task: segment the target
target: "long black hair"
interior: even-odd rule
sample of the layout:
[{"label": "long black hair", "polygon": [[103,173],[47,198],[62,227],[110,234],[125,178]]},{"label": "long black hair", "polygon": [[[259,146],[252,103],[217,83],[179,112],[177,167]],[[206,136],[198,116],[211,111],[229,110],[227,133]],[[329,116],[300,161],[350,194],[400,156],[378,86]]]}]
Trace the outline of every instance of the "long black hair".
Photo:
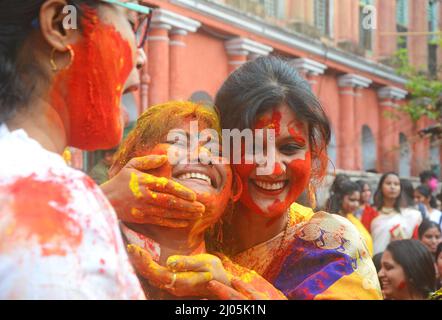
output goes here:
[{"label": "long black hair", "polygon": [[[38,66],[37,66],[33,57],[19,58],[23,46],[27,38],[38,25],[38,20],[40,9],[45,0],[1,0],[0,3],[0,123],[12,118],[18,109],[27,106],[36,87],[37,77],[45,77]],[[85,4],[91,7],[96,7],[99,2],[92,0],[71,0],[67,3],[76,6],[81,17],[81,5]],[[28,55],[33,53],[27,51]]]},{"label": "long black hair", "polygon": [[386,250],[392,254],[394,260],[400,265],[401,265],[407,278],[407,282],[411,288],[423,296],[426,297],[435,290],[436,278],[433,256],[429,250],[418,240],[406,239],[408,240],[399,240],[391,242],[387,247]]},{"label": "long black hair", "polygon": [[[338,213],[342,210],[343,200],[346,195],[350,195],[357,191],[361,192],[359,185],[355,182],[351,181],[347,176],[343,175],[337,175],[333,184],[330,189],[330,196],[328,200],[327,199],[326,210],[332,213]],[[343,212],[346,214],[347,212]]]},{"label": "long black hair", "polygon": [[247,62],[231,74],[221,87],[216,96],[215,103],[219,110],[223,129],[252,129],[256,119],[261,114],[285,103],[296,115],[299,120],[308,124],[310,146],[312,157],[312,178],[320,180],[325,174],[328,165],[327,146],[330,140],[330,123],[318,99],[312,92],[308,82],[303,78],[289,62],[282,58],[274,56],[266,56]]},{"label": "long black hair", "polygon": [[431,208],[437,208],[436,200],[431,191],[430,187],[426,185],[421,185],[417,187],[416,190],[426,198],[429,199],[429,204]]},{"label": "long black hair", "polygon": [[[388,172],[384,174],[381,177],[374,195],[374,203],[375,207],[379,210],[383,207],[384,203],[384,197],[382,191],[382,187],[385,180],[389,175],[393,175],[399,178],[398,174],[394,172]],[[399,212],[400,212],[400,205],[402,190],[401,191],[399,195],[394,204],[394,208]]]},{"label": "long black hair", "polygon": [[410,180],[402,178],[401,180],[400,178],[401,190],[401,207],[412,207],[415,205],[414,200],[414,189],[413,185]]}]

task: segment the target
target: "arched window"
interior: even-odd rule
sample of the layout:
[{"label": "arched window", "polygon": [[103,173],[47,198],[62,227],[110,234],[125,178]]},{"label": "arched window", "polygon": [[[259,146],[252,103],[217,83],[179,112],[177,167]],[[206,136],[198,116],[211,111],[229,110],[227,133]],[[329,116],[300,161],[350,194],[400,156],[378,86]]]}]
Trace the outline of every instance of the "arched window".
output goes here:
[{"label": "arched window", "polygon": [[363,170],[366,171],[372,170],[376,170],[376,159],[377,161],[376,143],[373,134],[370,128],[365,124],[362,128],[362,146],[361,150],[362,154]]},{"label": "arched window", "polygon": [[400,150],[399,171],[399,175],[402,177],[409,177],[411,172],[410,161],[411,163],[411,156],[410,147],[406,136],[402,133],[400,133],[399,138],[400,146]]}]

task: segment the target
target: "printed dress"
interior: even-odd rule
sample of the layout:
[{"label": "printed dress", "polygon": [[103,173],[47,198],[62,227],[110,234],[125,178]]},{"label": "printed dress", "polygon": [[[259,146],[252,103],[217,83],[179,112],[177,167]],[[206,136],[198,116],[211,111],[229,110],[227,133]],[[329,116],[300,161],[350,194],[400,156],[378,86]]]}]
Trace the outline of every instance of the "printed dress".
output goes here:
[{"label": "printed dress", "polygon": [[115,212],[96,184],[81,172],[68,167],[61,156],[43,149],[39,143],[32,139],[22,130],[10,132],[4,124],[0,127],[0,299],[144,299],[144,294],[127,256],[120,232]]},{"label": "printed dress", "polygon": [[310,209],[295,203],[291,206],[289,227],[272,239],[247,250],[236,255],[231,259],[237,264],[257,272],[285,294],[289,299],[310,300],[326,300],[342,299],[346,300],[363,299],[382,299],[380,287],[375,268],[364,240],[353,224],[343,217],[322,212],[315,213]]},{"label": "printed dress", "polygon": [[417,233],[417,229],[422,221],[421,213],[417,210],[410,208],[401,208],[400,213],[396,212],[388,214],[380,214],[374,218],[371,224],[371,234],[373,239],[374,253],[375,254],[383,252],[392,240],[392,235],[396,234],[400,234],[400,238],[405,239],[412,239]]}]

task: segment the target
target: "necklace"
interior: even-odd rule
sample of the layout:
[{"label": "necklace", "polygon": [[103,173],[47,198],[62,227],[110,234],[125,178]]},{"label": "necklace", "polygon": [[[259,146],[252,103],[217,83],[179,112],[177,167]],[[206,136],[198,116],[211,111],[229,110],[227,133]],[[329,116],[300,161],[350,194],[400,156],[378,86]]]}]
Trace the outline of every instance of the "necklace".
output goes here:
[{"label": "necklace", "polygon": [[280,265],[282,261],[283,255],[283,246],[285,242],[290,224],[290,207],[287,212],[287,220],[282,237],[277,250],[275,251],[274,252],[272,262],[268,265],[263,273],[264,278],[273,278],[273,274]]},{"label": "necklace", "polygon": [[281,239],[281,241],[278,248],[277,252],[280,252],[282,248],[286,238],[290,224],[290,208],[289,208],[286,214],[287,216],[287,221],[285,226],[283,235]]},{"label": "necklace", "polygon": [[382,213],[387,215],[392,213],[396,213],[398,211],[394,208],[390,208],[382,207],[381,210]]}]

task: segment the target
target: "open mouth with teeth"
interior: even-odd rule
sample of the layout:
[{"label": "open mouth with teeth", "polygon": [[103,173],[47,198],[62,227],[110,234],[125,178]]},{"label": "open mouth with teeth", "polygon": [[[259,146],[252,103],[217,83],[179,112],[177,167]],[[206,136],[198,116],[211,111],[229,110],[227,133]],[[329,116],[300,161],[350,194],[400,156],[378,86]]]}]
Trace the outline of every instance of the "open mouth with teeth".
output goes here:
[{"label": "open mouth with teeth", "polygon": [[214,186],[214,183],[213,183],[211,178],[205,174],[194,172],[190,172],[188,173],[182,174],[176,177],[180,180],[185,180],[194,179],[199,180],[205,182],[209,185]]},{"label": "open mouth with teeth", "polygon": [[206,170],[206,168],[190,167],[185,168],[176,168],[175,172],[173,172],[173,177],[181,183],[185,184],[189,183],[189,187],[191,187],[190,185],[204,187],[202,188],[211,187],[217,189],[221,182],[216,173],[210,170]]},{"label": "open mouth with teeth", "polygon": [[275,192],[277,193],[282,191],[288,184],[288,180],[278,181],[273,182],[256,180],[251,180],[255,187],[260,190],[267,192]]}]

